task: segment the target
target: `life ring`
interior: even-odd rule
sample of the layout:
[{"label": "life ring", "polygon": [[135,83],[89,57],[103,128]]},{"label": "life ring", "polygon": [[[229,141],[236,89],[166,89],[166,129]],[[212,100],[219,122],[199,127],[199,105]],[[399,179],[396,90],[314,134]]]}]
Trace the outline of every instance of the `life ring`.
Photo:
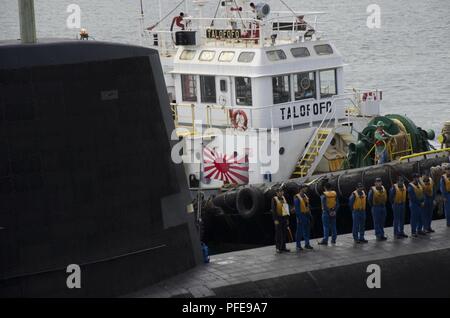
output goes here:
[{"label": "life ring", "polygon": [[309,89],[310,89],[311,85],[309,78],[303,78],[300,83],[302,89],[305,91]]},{"label": "life ring", "polygon": [[230,114],[231,124],[233,128],[238,130],[245,131],[247,130],[248,126],[248,118],[246,113],[242,110],[230,110]]}]

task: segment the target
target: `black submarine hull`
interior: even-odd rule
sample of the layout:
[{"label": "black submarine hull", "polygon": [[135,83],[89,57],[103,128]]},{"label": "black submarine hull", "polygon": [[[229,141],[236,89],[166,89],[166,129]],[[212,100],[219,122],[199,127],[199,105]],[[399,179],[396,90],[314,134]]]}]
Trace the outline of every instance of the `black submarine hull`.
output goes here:
[{"label": "black submarine hull", "polygon": [[[212,246],[212,252],[222,252],[249,247],[269,245],[274,243],[274,229],[272,217],[270,210],[271,199],[278,188],[282,188],[289,203],[293,205],[293,197],[298,190],[301,182],[294,179],[281,183],[276,183],[237,188],[215,196],[209,205],[204,206],[204,234],[203,240]],[[338,173],[320,176],[317,181],[308,186],[307,193],[310,198],[313,219],[311,226],[311,234],[312,238],[322,237],[322,229],[320,195],[323,191],[323,185],[328,182],[337,191],[341,207],[338,213],[337,226],[339,234],[350,233],[352,229],[352,215],[348,205],[348,198],[360,181],[368,192],[377,177],[381,177],[384,185],[388,188],[401,176],[411,181],[413,173],[430,173],[437,188],[440,175],[436,168],[450,161],[448,155],[440,157],[408,162],[394,163],[349,170]],[[434,219],[443,218],[442,208],[439,200],[434,212]],[[373,222],[369,207],[367,208],[366,229],[373,229]],[[291,215],[289,227],[295,240],[296,222],[295,216]],[[390,204],[386,204],[388,212],[386,226],[392,226],[392,212]],[[407,206],[405,222],[409,223],[409,209]]]},{"label": "black submarine hull", "polygon": [[[14,42],[0,43],[0,297],[106,297],[123,295],[193,267],[201,262],[200,245],[192,216],[185,212],[190,198],[182,167],[171,163],[169,138],[173,125],[159,57],[156,51],[140,47],[90,41],[63,41],[41,40],[39,44],[24,45]],[[70,274],[66,271],[71,263],[80,266],[80,288],[69,288],[67,281]]]}]

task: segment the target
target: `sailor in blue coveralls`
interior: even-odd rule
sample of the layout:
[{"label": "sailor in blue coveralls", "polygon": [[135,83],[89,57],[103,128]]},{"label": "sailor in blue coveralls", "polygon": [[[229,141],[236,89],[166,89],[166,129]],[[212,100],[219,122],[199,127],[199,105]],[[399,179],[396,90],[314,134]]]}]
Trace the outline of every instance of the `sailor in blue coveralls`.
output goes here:
[{"label": "sailor in blue coveralls", "polygon": [[409,236],[404,233],[405,211],[407,198],[407,189],[405,185],[402,177],[399,177],[397,183],[393,185],[390,191],[390,201],[392,205],[393,215],[393,221],[394,237],[397,239],[407,238]]},{"label": "sailor in blue coveralls", "polygon": [[310,221],[312,217],[309,204],[309,199],[305,192],[306,192],[307,186],[301,186],[298,194],[294,195],[294,204],[297,221],[296,241],[297,249],[302,251],[301,240],[304,239],[306,249],[314,249],[310,244]]},{"label": "sailor in blue coveralls", "polygon": [[388,197],[387,192],[382,183],[381,178],[376,178],[374,186],[370,190],[368,195],[369,203],[371,206],[373,220],[375,233],[377,241],[383,241],[387,240],[387,236],[385,236],[384,229],[386,218],[387,211],[386,210],[386,204]]},{"label": "sailor in blue coveralls", "polygon": [[329,236],[330,228],[332,233],[331,243],[334,244],[336,243],[337,235],[337,229],[336,224],[337,212],[339,208],[339,203],[337,197],[337,193],[331,189],[331,185],[327,184],[324,186],[325,190],[321,196],[322,212],[323,234],[323,239],[317,244],[322,245],[328,245],[328,240]]},{"label": "sailor in blue coveralls", "polygon": [[362,183],[358,183],[357,189],[352,193],[349,199],[349,207],[351,208],[352,212],[353,225],[352,230],[353,236],[355,243],[366,243],[368,242],[364,237],[366,217],[366,194],[364,190],[364,187]]},{"label": "sailor in blue coveralls", "polygon": [[433,214],[434,206],[435,194],[435,190],[433,181],[428,175],[424,175],[421,180],[422,185],[424,193],[424,207],[422,217],[422,230],[427,233],[431,233],[435,232],[431,226]]},{"label": "sailor in blue coveralls", "polygon": [[421,228],[421,223],[422,211],[425,205],[424,201],[424,197],[423,188],[420,182],[420,176],[416,172],[413,176],[413,182],[409,183],[408,190],[409,201],[410,211],[410,215],[411,233],[413,237],[417,237],[418,234],[422,235],[426,235]]}]

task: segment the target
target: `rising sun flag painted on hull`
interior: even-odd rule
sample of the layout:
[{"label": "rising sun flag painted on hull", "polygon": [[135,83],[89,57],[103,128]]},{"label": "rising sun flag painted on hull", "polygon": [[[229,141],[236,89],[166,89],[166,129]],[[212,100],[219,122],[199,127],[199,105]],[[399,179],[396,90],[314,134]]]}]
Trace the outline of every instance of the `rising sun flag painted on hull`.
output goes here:
[{"label": "rising sun flag painted on hull", "polygon": [[247,184],[249,180],[249,175],[248,156],[246,155],[240,158],[234,155],[229,156],[221,153],[213,149],[205,147],[203,153],[204,156],[203,161],[203,171],[205,179],[220,180],[225,183],[238,184]]}]

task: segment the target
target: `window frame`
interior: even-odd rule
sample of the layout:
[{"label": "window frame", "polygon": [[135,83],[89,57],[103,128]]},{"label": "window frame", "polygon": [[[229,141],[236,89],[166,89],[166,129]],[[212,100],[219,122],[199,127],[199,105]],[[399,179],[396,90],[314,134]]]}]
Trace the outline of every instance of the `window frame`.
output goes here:
[{"label": "window frame", "polygon": [[[235,84],[235,101],[236,105],[241,106],[252,106],[253,104],[253,92],[252,85],[253,87],[252,79],[251,77],[239,76],[234,78]],[[248,103],[248,98],[246,95],[243,99],[246,101],[244,102],[238,102],[238,100],[241,94],[239,92],[238,94],[239,87],[244,87],[242,86],[238,86],[238,79],[247,79],[249,80],[250,88],[250,99],[249,97],[250,102]],[[247,84],[245,88],[242,89],[248,89],[248,88]]]},{"label": "window frame", "polygon": [[[209,62],[213,61],[216,55],[216,51],[212,50],[202,50],[200,53],[199,57],[199,61],[204,62]],[[202,58],[203,54],[205,54],[206,53],[212,53],[212,57],[209,59],[204,59]]]},{"label": "window frame", "polygon": [[[221,52],[220,53],[218,59],[219,62],[226,63],[230,63],[234,60],[236,53],[235,51],[223,51]],[[231,52],[232,56],[231,59],[227,60],[225,60],[221,59],[224,54],[228,54],[226,53],[230,54]]]},{"label": "window frame", "polygon": [[[320,99],[325,98],[330,98],[336,95],[338,95],[338,91],[337,74],[337,68],[332,68],[328,69],[318,70],[319,76],[319,87]],[[323,95],[322,90],[322,73],[329,71],[334,71],[334,85],[335,93],[333,94],[329,94]]]},{"label": "window frame", "polygon": [[[311,55],[311,54],[308,48],[306,47],[294,47],[296,48],[291,48],[290,51],[291,53],[294,58],[303,58],[310,57]],[[299,49],[304,49],[307,53],[307,55],[296,55],[294,54],[294,50],[298,50]]]},{"label": "window frame", "polygon": [[[185,102],[198,102],[198,93],[197,89],[198,89],[197,75],[189,74],[180,74],[181,85],[182,95],[182,101]],[[194,80],[188,82],[193,83],[193,87],[189,87],[190,90],[192,88],[195,95],[192,97],[188,97],[191,99],[186,99],[185,91],[186,93],[185,87],[185,83],[183,79],[185,77],[190,77]]]},{"label": "window frame", "polygon": [[[196,50],[185,49],[185,51],[184,49],[180,55],[180,58],[179,59],[183,61],[190,61],[194,59],[197,52]],[[188,59],[187,58],[183,58],[183,55],[187,52],[193,52],[193,54],[192,58]]]},{"label": "window frame", "polygon": [[[292,74],[293,76],[293,87],[294,101],[298,101],[310,99],[317,99],[317,77],[316,71],[308,71],[306,72],[301,72]],[[298,76],[302,74],[307,74],[309,78],[312,73],[313,77],[313,85],[309,86],[312,87],[313,92],[313,96],[311,97],[307,97],[297,98],[297,95],[296,95],[299,83],[298,80]]]},{"label": "window frame", "polygon": [[[317,45],[314,45],[314,50],[317,55],[322,56],[330,55],[334,54],[334,51],[331,45],[329,44],[321,44]],[[327,51],[329,52],[318,52],[317,49],[319,47],[326,47],[330,48],[331,52]]]},{"label": "window frame", "polygon": [[[241,63],[252,63],[256,55],[256,53],[251,51],[244,51],[240,53],[238,57],[238,62]],[[251,59],[247,61],[243,61],[241,60],[241,56],[245,54],[253,55]]]},{"label": "window frame", "polygon": [[[200,84],[200,99],[201,103],[213,104],[217,104],[217,93],[216,80],[216,76],[212,75],[201,75],[199,76]],[[210,78],[215,79],[210,83],[213,83],[214,89],[213,88],[214,96],[214,100],[212,100],[212,96],[206,96],[205,91],[205,80],[206,78]]]},{"label": "window frame", "polygon": [[[283,49],[277,49],[275,50],[270,50],[265,52],[267,57],[269,61],[274,62],[282,61],[287,59],[287,56]],[[275,59],[272,59],[270,53],[276,53],[274,52],[280,53],[280,52],[282,53],[281,57],[278,53],[277,56],[279,58]]]},{"label": "window frame", "polygon": [[[284,74],[282,75],[273,76],[271,77],[272,83],[272,87],[273,103],[274,105],[279,104],[287,103],[292,101],[292,84],[291,75],[293,74]],[[287,86],[289,90],[288,90],[287,94],[284,95],[288,97],[288,100],[284,100],[280,99],[277,101],[275,99],[275,92],[274,79],[276,78],[287,78],[288,80]],[[286,83],[283,84],[284,88],[286,87]],[[286,91],[283,92],[286,93]]]}]

